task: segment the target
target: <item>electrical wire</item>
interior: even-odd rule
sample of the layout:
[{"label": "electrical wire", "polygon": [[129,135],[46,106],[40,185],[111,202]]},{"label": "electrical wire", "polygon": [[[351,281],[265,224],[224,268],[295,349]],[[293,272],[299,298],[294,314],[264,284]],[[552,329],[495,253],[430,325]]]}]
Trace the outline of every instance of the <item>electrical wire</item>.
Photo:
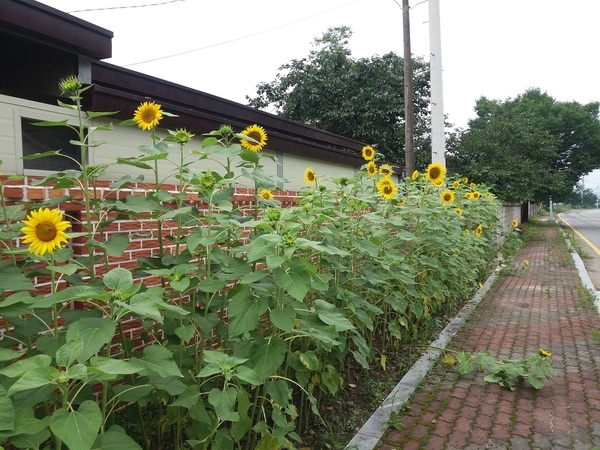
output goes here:
[{"label": "electrical wire", "polygon": [[108,10],[123,9],[139,8],[148,7],[160,6],[174,3],[179,2],[186,1],[184,0],[170,0],[164,2],[158,3],[138,5],[122,6],[107,7],[99,8],[83,9],[71,11],[66,12],[69,14],[85,12],[100,11]]},{"label": "electrical wire", "polygon": [[201,47],[163,56],[150,59],[122,65],[124,67],[129,67],[133,66],[166,59],[175,57],[199,51],[218,46],[227,44],[263,34],[287,27],[309,19],[311,19],[338,9],[348,6],[362,0],[354,0],[347,3],[318,13],[307,17],[275,27],[254,33],[236,38]]}]

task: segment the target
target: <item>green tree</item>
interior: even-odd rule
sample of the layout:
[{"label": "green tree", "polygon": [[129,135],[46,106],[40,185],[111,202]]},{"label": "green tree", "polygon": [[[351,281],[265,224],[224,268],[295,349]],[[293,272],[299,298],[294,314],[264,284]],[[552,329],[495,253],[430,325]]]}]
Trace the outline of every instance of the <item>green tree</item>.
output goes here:
[{"label": "green tree", "polygon": [[596,207],[598,201],[598,197],[593,190],[588,188],[584,188],[583,183],[578,183],[575,187],[570,196],[565,201],[573,206],[582,207]]},{"label": "green tree", "polygon": [[[352,33],[350,28],[343,26],[329,29],[321,37],[315,39],[308,57],[282,65],[280,71],[272,82],[257,84],[257,96],[253,98],[247,96],[248,104],[256,108],[267,109],[290,119],[370,144],[389,162],[402,165],[404,161],[404,127],[403,58],[391,52],[384,55],[358,59],[353,59],[347,45]],[[415,111],[415,136],[416,162],[418,167],[424,165],[430,148],[429,129],[429,66],[419,58],[413,61],[413,76]]]},{"label": "green tree", "polygon": [[503,102],[482,97],[476,102],[477,117],[469,122],[469,128],[462,132],[458,143],[449,154],[447,159],[449,169],[467,176],[475,182],[484,182],[492,187],[492,191],[504,201],[546,201],[551,196],[556,202],[567,199],[580,178],[600,166],[600,124],[598,120],[599,106],[597,102],[582,105],[576,102],[559,102],[537,89],[532,89],[513,99],[509,99]]}]

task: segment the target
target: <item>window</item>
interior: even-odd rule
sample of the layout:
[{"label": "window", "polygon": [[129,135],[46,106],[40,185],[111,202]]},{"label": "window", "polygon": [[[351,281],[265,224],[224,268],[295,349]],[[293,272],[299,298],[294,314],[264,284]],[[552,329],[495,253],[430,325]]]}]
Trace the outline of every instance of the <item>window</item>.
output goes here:
[{"label": "window", "polygon": [[23,165],[24,169],[55,171],[61,171],[71,169],[77,170],[81,167],[75,161],[81,162],[81,154],[80,147],[71,144],[70,141],[79,139],[74,130],[64,126],[36,126],[32,124],[40,120],[26,118],[22,118],[21,123],[23,146],[23,156],[54,150],[61,150],[60,154],[69,156],[75,160],[62,156],[55,155],[29,160],[23,160]]}]

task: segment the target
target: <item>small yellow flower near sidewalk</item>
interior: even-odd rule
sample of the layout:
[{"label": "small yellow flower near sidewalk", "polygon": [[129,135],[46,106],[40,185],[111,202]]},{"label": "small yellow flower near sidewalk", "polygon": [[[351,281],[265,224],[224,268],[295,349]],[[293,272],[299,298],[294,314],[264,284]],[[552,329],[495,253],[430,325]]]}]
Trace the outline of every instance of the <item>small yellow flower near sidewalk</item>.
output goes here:
[{"label": "small yellow flower near sidewalk", "polygon": [[526,259],[523,260],[523,265],[525,266],[529,266],[529,261]]},{"label": "small yellow flower near sidewalk", "polygon": [[454,356],[450,354],[447,354],[443,356],[441,360],[443,364],[450,365],[454,365],[458,362],[457,361]]}]

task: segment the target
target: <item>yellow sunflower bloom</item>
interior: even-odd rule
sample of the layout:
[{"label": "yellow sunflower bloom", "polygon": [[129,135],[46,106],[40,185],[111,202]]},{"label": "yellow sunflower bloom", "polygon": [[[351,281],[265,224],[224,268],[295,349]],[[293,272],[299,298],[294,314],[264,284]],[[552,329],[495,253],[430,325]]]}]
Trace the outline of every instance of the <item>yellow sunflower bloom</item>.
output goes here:
[{"label": "yellow sunflower bloom", "polygon": [[261,189],[259,192],[259,197],[264,200],[272,200],[274,197],[272,191],[265,189]]},{"label": "yellow sunflower bloom", "polygon": [[418,178],[420,174],[419,171],[416,170],[412,173],[411,178],[413,181],[417,179]]},{"label": "yellow sunflower bloom", "polygon": [[362,148],[362,154],[363,158],[367,161],[371,161],[374,159],[375,155],[375,151],[373,147],[368,145],[367,145]]},{"label": "yellow sunflower bloom", "polygon": [[390,200],[394,198],[398,193],[398,189],[396,185],[390,177],[384,177],[379,180],[377,184],[377,189],[380,195],[386,200]]},{"label": "yellow sunflower bloom", "polygon": [[463,213],[463,212],[461,208],[457,207],[456,209],[455,207],[455,211],[460,215],[464,214]]},{"label": "yellow sunflower bloom", "polygon": [[469,181],[468,178],[464,177],[466,178],[463,178],[463,182],[464,184],[468,184]]},{"label": "yellow sunflower bloom", "polygon": [[456,359],[453,355],[449,354],[447,354],[442,357],[441,362],[446,365],[455,365],[457,364],[457,360]]},{"label": "yellow sunflower bloom", "polygon": [[69,222],[63,220],[63,214],[57,209],[51,210],[47,208],[40,208],[29,213],[26,219],[21,222],[25,225],[21,230],[24,235],[23,243],[29,244],[29,251],[38,256],[42,256],[47,252],[52,254],[56,248],[59,248],[62,243],[67,243],[68,236],[64,231],[71,226]]},{"label": "yellow sunflower bloom", "polygon": [[378,172],[378,170],[376,164],[375,165],[374,161],[369,161],[366,167],[366,170],[369,175],[369,176],[374,177]]},{"label": "yellow sunflower bloom", "polygon": [[541,357],[551,357],[552,353],[542,348],[539,348],[538,353]]},{"label": "yellow sunflower bloom", "polygon": [[445,204],[449,204],[453,203],[455,199],[455,195],[453,191],[449,190],[444,190],[440,195],[441,201]]},{"label": "yellow sunflower bloom", "polygon": [[438,182],[443,181],[446,173],[446,169],[444,165],[438,162],[432,163],[428,165],[425,175],[427,180],[437,185],[439,185],[435,183]]},{"label": "yellow sunflower bloom", "polygon": [[479,199],[481,194],[479,193],[481,192],[476,191],[472,193],[472,198],[476,200],[477,199]]},{"label": "yellow sunflower bloom", "polygon": [[518,226],[518,221],[515,219],[513,219],[511,223],[512,227],[515,228]]},{"label": "yellow sunflower bloom", "polygon": [[465,197],[468,199],[472,199],[472,193],[469,192],[465,194]]},{"label": "yellow sunflower bloom", "polygon": [[458,189],[460,186],[460,182],[458,181],[454,181],[453,183],[453,187],[454,189]]},{"label": "yellow sunflower bloom", "polygon": [[308,184],[315,184],[317,179],[317,175],[316,174],[311,167],[307,167],[304,173],[304,181]]},{"label": "yellow sunflower bloom", "polygon": [[475,233],[476,237],[478,237],[478,238],[482,235],[483,231],[483,229],[481,225],[479,225],[476,230]]},{"label": "yellow sunflower bloom", "polygon": [[394,173],[393,167],[391,165],[387,164],[382,164],[379,169],[379,173],[383,176],[392,176]]},{"label": "yellow sunflower bloom", "polygon": [[444,184],[444,179],[442,178],[432,181],[432,183],[437,187],[442,187]]},{"label": "yellow sunflower bloom", "polygon": [[154,102],[144,102],[135,110],[133,121],[143,130],[150,130],[157,126],[162,118],[162,114],[161,105]]},{"label": "yellow sunflower bloom", "polygon": [[244,130],[240,133],[242,134],[252,139],[253,140],[245,139],[241,139],[240,143],[243,148],[256,152],[261,151],[266,144],[267,140],[267,134],[263,127],[255,124],[250,126],[249,126]]}]

